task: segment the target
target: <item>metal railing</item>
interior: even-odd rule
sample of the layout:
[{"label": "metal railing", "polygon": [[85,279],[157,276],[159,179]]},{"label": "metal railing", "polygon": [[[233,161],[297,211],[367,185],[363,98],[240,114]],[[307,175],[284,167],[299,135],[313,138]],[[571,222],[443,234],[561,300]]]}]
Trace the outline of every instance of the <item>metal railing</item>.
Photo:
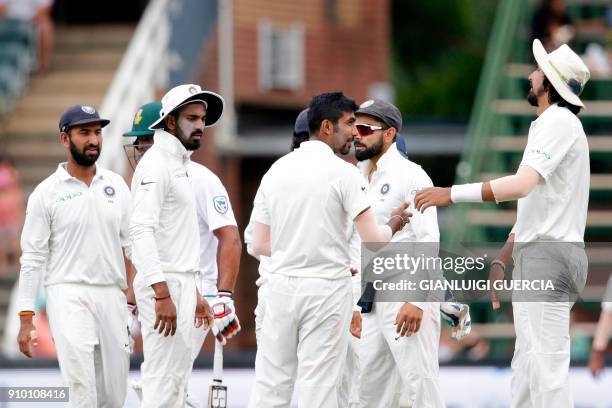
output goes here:
[{"label": "metal railing", "polygon": [[[461,184],[471,182],[481,171],[484,158],[488,148],[487,141],[494,126],[495,116],[490,107],[500,92],[504,75],[504,68],[509,59],[513,43],[521,22],[522,13],[530,4],[530,0],[500,0],[487,48],[485,60],[467,132],[466,144],[460,162],[457,167],[455,184]],[[453,208],[448,241],[453,242],[460,242],[464,238],[466,229],[468,225],[466,215],[469,206],[464,204]]]},{"label": "metal railing", "polygon": [[122,134],[130,130],[134,115],[139,107],[143,104],[153,100],[157,89],[165,88],[168,80],[170,66],[168,51],[168,46],[170,38],[169,6],[173,0],[151,0],[148,5],[139,23],[101,105],[100,110],[101,115],[110,119],[111,123],[104,129],[104,146],[98,163],[103,167],[114,171],[120,174],[124,174],[126,169],[126,160],[122,148],[123,143]]}]

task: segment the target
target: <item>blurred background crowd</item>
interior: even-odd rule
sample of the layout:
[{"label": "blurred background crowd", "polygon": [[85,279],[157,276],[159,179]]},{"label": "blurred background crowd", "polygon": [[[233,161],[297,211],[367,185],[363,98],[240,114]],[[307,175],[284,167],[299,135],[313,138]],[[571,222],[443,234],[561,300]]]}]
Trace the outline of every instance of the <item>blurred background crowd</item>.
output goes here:
[{"label": "blurred background crowd", "polygon": [[[277,158],[289,151],[293,121],[314,94],[341,89],[359,103],[373,97],[394,101],[404,115],[403,135],[410,159],[422,165],[437,186],[479,180],[512,171],[518,164],[534,112],[525,101],[530,86],[526,78],[533,68],[531,39],[540,38],[549,52],[565,42],[583,55],[593,75],[583,97],[587,106],[581,117],[590,140],[592,177],[586,241],[603,243],[612,241],[612,5],[606,0],[445,0],[423,1],[383,0],[164,0],[104,1],[50,0],[0,0],[0,339],[0,368],[21,365],[16,340],[16,312],[10,308],[19,268],[19,238],[27,195],[65,158],[58,138],[57,121],[62,110],[76,103],[93,105],[114,122],[106,129],[100,164],[131,177],[131,171],[123,155],[121,134],[129,129],[136,109],[179,83],[197,83],[224,96],[230,108],[219,127],[208,129],[201,149],[192,157],[212,169],[227,186],[240,229],[244,230],[261,176]],[[461,344],[442,333],[440,363],[508,364],[515,341],[509,304],[495,314],[487,303],[471,304],[474,330]],[[440,210],[441,236],[445,242],[478,241],[503,242],[512,225],[516,209],[510,205]],[[588,296],[573,309],[572,358],[579,364],[587,361],[612,258],[609,246],[592,250]],[[244,251],[235,300],[243,330],[228,346],[228,364],[252,365],[255,346],[253,311],[256,304],[257,263]],[[54,358],[54,346],[44,323],[44,293],[39,294],[39,357]]]}]

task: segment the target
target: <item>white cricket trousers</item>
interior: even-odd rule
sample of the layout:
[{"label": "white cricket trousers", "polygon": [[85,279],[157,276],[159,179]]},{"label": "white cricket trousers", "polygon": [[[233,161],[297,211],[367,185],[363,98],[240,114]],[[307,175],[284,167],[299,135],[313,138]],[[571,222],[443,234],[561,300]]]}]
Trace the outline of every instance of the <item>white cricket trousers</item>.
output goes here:
[{"label": "white cricket trousers", "polygon": [[171,273],[165,272],[164,276],[177,312],[177,328],[174,336],[165,337],[153,328],[156,320],[154,292],[150,286],[146,286],[142,279],[142,274],[137,274],[134,280],[134,285],[143,339],[144,360],[141,366],[142,408],[181,408],[185,405],[186,393],[186,387],[191,369],[192,335],[192,330],[194,326],[196,299],[196,290],[195,273]]},{"label": "white cricket trousers", "polygon": [[[191,372],[193,369],[193,365],[202,348],[207,335],[210,331],[210,328],[204,329],[201,327],[198,328],[194,326],[192,329],[192,339],[191,362],[192,369],[189,374],[189,378],[191,377]],[[217,296],[218,290],[217,292],[216,282],[212,281],[203,281],[198,287],[201,295],[208,301],[212,297]],[[200,405],[193,395],[189,393],[189,379],[185,383],[187,396],[186,407],[199,407]]]},{"label": "white cricket trousers", "polygon": [[260,336],[259,363],[256,367],[256,378],[248,407],[259,408],[289,407],[294,388],[294,382],[297,374],[300,391],[298,406],[305,408],[338,408],[338,394],[343,366],[346,360],[352,297],[350,277],[333,280],[329,279],[293,277],[272,273],[267,283],[267,298],[265,302],[265,316]]},{"label": "white cricket trousers", "polygon": [[342,372],[342,377],[338,395],[339,397],[339,401],[338,406],[342,408],[348,407],[349,408],[357,407],[359,402],[359,380],[360,370],[358,353],[360,345],[360,340],[349,334],[349,339],[345,363]]},{"label": "white cricket trousers", "polygon": [[[569,384],[570,345],[569,322],[573,301],[557,302],[521,302],[513,301],[513,314],[516,336],[515,349],[511,365],[512,371],[512,408],[566,408],[574,406]],[[538,279],[542,277],[553,277],[556,290],[573,286],[574,290],[581,292],[586,282],[587,272],[587,260],[583,249],[570,244],[558,243],[532,245],[528,245],[513,253],[514,261],[513,279]]]},{"label": "white cricket trousers", "polygon": [[419,331],[411,336],[397,339],[395,322],[397,315],[404,302],[376,302],[371,313],[362,314],[362,332],[359,347],[359,362],[361,369],[359,380],[359,406],[365,408],[399,408],[400,398],[403,392],[408,392],[413,408],[444,407],[439,378],[438,352],[440,335],[440,323],[439,302],[424,302],[425,307]]},{"label": "white cricket trousers", "polygon": [[69,387],[69,407],[94,407],[117,408],[122,407],[126,396],[127,380],[129,369],[129,342],[127,328],[126,298],[122,290],[115,285],[103,286],[74,283],[66,283],[46,286],[47,310],[50,327],[57,352],[63,383]]}]

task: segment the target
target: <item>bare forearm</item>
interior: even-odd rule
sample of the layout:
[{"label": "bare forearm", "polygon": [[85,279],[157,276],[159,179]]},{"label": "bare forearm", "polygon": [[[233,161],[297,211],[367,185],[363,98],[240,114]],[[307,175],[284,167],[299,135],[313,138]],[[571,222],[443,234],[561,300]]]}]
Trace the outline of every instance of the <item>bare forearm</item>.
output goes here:
[{"label": "bare forearm", "polygon": [[513,261],[512,254],[514,243],[515,234],[511,233],[508,238],[505,244],[502,248],[497,257],[501,261],[507,266],[512,264]]},{"label": "bare forearm", "polygon": [[219,276],[218,287],[219,290],[225,290],[233,292],[235,285],[239,269],[241,253],[241,242],[237,233],[235,239],[219,241],[217,252],[217,260]]},{"label": "bare forearm", "polygon": [[612,311],[607,311],[603,310],[601,314],[596,330],[593,341],[593,349],[597,351],[605,351],[607,347],[610,336],[612,333]]},{"label": "bare forearm", "polygon": [[136,274],[135,269],[132,264],[127,257],[124,258],[126,274],[127,287],[125,293],[127,299],[127,303],[134,304],[136,303],[135,295],[133,287],[133,281]]}]

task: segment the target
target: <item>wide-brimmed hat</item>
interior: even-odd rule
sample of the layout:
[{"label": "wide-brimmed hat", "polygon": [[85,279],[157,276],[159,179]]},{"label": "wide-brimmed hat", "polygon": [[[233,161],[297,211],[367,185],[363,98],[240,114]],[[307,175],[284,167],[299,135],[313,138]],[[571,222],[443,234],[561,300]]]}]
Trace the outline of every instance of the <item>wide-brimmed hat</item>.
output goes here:
[{"label": "wide-brimmed hat", "polygon": [[590,71],[581,59],[570,47],[565,44],[548,54],[539,39],[534,39],[532,47],[534,56],[537,63],[554,88],[564,100],[573,105],[584,107],[583,103],[579,97],[590,77]]},{"label": "wide-brimmed hat", "polygon": [[127,137],[131,137],[152,136],[155,132],[149,128],[153,123],[159,119],[160,112],[162,109],[162,102],[154,101],[141,106],[134,117],[131,131],[124,133],[123,136]]},{"label": "wide-brimmed hat", "polygon": [[209,127],[214,125],[218,121],[222,114],[224,105],[224,99],[219,95],[210,91],[203,91],[199,85],[191,84],[183,84],[175,87],[169,90],[163,97],[161,101],[162,105],[158,120],[149,127],[153,130],[163,128],[163,120],[173,111],[185,105],[196,102],[204,103],[206,107],[206,116],[205,127]]}]

